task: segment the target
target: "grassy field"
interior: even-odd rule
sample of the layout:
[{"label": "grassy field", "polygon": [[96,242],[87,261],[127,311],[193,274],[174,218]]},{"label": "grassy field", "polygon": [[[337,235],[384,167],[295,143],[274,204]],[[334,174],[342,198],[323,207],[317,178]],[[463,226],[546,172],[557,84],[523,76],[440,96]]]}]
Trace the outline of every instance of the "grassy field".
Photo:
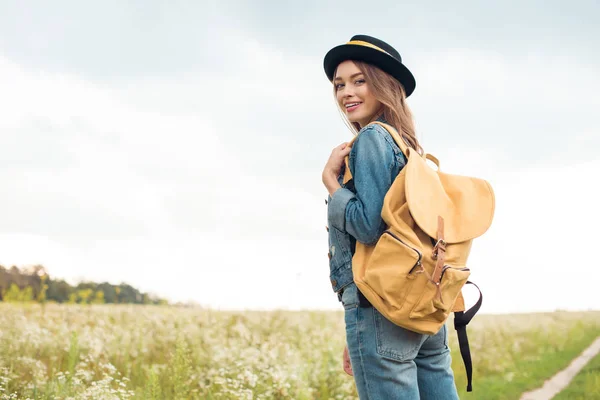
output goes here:
[{"label": "grassy field", "polygon": [[589,362],[573,380],[568,387],[558,394],[553,400],[600,400],[600,354],[599,354]]},{"label": "grassy field", "polygon": [[[344,344],[343,316],[341,312],[252,312],[238,313],[156,306],[96,305],[14,305],[0,303],[0,399],[341,399],[356,399],[353,380],[342,371],[341,357]],[[474,362],[474,392],[465,394],[466,379],[453,328],[451,342],[457,384],[462,399],[518,399],[521,393],[541,385],[543,381],[564,367],[600,334],[600,312],[578,313],[557,313],[496,316],[478,315],[468,328]],[[590,385],[598,396],[600,389],[597,383]]]}]

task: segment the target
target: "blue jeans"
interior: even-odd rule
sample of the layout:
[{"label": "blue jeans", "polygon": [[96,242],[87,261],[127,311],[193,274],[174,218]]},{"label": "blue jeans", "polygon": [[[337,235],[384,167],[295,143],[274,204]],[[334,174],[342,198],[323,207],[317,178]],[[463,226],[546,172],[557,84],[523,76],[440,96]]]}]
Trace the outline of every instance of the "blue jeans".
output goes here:
[{"label": "blue jeans", "polygon": [[392,323],[373,307],[359,307],[358,288],[352,283],[343,290],[342,301],[345,311],[346,337],[356,387],[360,400],[392,400],[396,399],[409,400],[417,399],[432,400],[458,400],[451,363],[450,351],[448,345],[446,324],[436,335],[429,336],[407,330]]}]

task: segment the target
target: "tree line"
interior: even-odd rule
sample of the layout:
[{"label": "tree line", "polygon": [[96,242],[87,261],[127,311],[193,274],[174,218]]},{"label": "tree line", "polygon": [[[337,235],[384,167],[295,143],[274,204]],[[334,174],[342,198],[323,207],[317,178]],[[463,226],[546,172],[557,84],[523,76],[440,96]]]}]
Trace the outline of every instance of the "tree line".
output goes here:
[{"label": "tree line", "polygon": [[167,304],[167,301],[151,294],[141,292],[137,289],[126,283],[115,285],[105,282],[100,283],[90,282],[81,282],[74,286],[61,279],[52,279],[44,267],[40,265],[22,268],[14,266],[6,268],[0,264],[0,301],[13,302],[38,302],[42,303],[49,302],[65,303],[96,304],[112,303],[117,304]]}]

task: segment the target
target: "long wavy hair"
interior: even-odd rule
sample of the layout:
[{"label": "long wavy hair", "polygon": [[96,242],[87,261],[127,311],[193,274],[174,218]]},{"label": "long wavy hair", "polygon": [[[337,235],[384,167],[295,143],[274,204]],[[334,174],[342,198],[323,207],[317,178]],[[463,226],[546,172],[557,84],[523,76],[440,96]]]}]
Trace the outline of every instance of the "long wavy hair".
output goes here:
[{"label": "long wavy hair", "polygon": [[[372,121],[376,120],[382,114],[387,122],[397,130],[409,146],[422,155],[423,150],[416,136],[415,131],[412,113],[406,101],[405,91],[400,82],[374,65],[359,61],[352,60],[364,75],[366,81],[370,90],[375,97],[382,105],[382,109],[373,116]],[[346,123],[356,135],[360,130],[360,125],[356,122],[350,122],[336,99],[336,103]],[[334,97],[335,95],[335,84],[334,86]]]}]

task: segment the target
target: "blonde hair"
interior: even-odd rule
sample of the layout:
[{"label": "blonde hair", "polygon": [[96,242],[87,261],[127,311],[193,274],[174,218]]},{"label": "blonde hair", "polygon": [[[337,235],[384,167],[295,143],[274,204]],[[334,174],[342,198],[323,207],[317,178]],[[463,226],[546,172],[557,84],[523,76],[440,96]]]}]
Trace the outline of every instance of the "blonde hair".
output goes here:
[{"label": "blonde hair", "polygon": [[[422,154],[423,150],[416,136],[415,131],[412,113],[406,102],[405,90],[398,80],[375,66],[364,62],[352,60],[364,75],[370,91],[374,96],[382,105],[382,110],[373,116],[373,121],[382,114],[387,122],[397,130],[410,147]],[[360,131],[360,125],[356,122],[350,122],[337,101],[336,102],[345,122],[356,135]],[[334,86],[334,96],[335,94],[335,84]]]}]

